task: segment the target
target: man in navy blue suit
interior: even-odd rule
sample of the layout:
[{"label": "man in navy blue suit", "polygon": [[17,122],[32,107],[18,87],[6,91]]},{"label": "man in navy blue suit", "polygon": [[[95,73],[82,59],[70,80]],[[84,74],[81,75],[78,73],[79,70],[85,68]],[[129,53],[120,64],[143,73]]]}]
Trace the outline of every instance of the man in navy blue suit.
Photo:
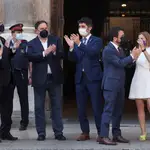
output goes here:
[{"label": "man in navy blue suit", "polygon": [[60,140],[66,140],[66,139],[63,135],[62,109],[61,85],[63,82],[63,71],[60,62],[64,55],[63,49],[60,38],[56,37],[58,36],[49,35],[48,30],[48,26],[47,22],[42,20],[43,21],[38,21],[35,25],[35,30],[37,34],[37,37],[30,41],[28,44],[27,56],[32,63],[32,85],[34,89],[35,107],[35,115],[36,127],[38,135],[38,136],[37,140],[41,141],[45,140],[46,135],[45,122],[45,96],[47,90],[48,92],[50,97],[51,103],[52,127],[54,132],[55,138],[55,139]]},{"label": "man in navy blue suit", "polygon": [[76,91],[76,97],[78,110],[78,114],[80,125],[82,132],[82,133],[77,139],[77,141],[82,141],[89,140],[90,138],[89,132],[90,134],[89,124],[86,113],[86,106],[88,98],[88,95],[90,95],[91,99],[92,106],[94,114],[96,127],[97,129],[98,138],[99,140],[102,109],[101,87],[102,71],[99,60],[100,52],[103,46],[102,41],[100,38],[96,37],[91,34],[92,26],[92,20],[89,18],[84,17],[86,18],[82,18],[78,21],[79,29],[79,33],[82,37],[81,41],[78,34],[72,34],[70,38],[67,36],[64,37],[66,41],[70,48],[69,53],[69,59],[76,62],[76,73],[75,77]]},{"label": "man in navy blue suit", "polygon": [[[104,110],[102,115],[101,128],[100,134],[101,138],[100,140],[100,144],[112,145],[116,145],[117,143],[115,142],[128,143],[129,141],[123,138],[121,134],[120,125],[124,104],[124,92],[125,76],[125,72],[124,67],[134,62],[138,57],[140,53],[140,50],[135,47],[132,51],[130,55],[127,57],[124,56],[123,50],[119,47],[121,42],[123,42],[125,38],[123,29],[119,27],[113,27],[110,31],[110,41],[103,51],[103,57],[104,71],[102,83],[103,94],[105,101]],[[112,130],[113,140],[109,140],[109,125],[111,120],[112,122]]]}]

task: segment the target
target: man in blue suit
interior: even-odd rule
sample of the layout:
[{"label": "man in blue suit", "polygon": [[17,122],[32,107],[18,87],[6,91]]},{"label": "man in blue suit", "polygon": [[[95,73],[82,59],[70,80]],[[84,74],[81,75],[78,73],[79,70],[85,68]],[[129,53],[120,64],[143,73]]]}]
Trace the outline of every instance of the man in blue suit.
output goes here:
[{"label": "man in blue suit", "polygon": [[[129,64],[133,63],[138,57],[140,53],[140,50],[136,48],[133,49],[131,53],[132,54],[127,57],[125,57],[123,51],[119,46],[122,41],[124,41],[123,39],[125,38],[123,29],[119,27],[113,27],[110,31],[110,41],[103,51],[103,55],[104,73],[102,83],[103,94],[105,101],[104,110],[102,115],[101,128],[100,136],[101,136],[100,144],[112,145],[116,145],[116,142],[126,143],[130,142],[121,136],[120,123],[121,121],[124,104],[124,92],[125,76],[125,72],[124,67]],[[109,140],[109,125],[111,120],[112,122],[112,130],[113,140]]]},{"label": "man in blue suit", "polygon": [[79,27],[79,33],[82,37],[81,41],[78,34],[72,34],[70,38],[67,36],[64,37],[70,48],[69,53],[69,59],[76,62],[76,73],[75,77],[76,89],[76,97],[78,110],[78,114],[80,125],[82,132],[82,133],[77,139],[77,141],[82,141],[89,140],[90,138],[89,132],[90,134],[89,123],[86,114],[86,106],[88,98],[88,95],[90,95],[91,99],[92,106],[94,114],[98,137],[99,139],[100,131],[101,118],[102,108],[101,87],[102,71],[99,60],[100,52],[102,48],[102,41],[100,38],[96,37],[91,34],[92,26],[92,20],[88,18],[80,18],[82,19],[78,21]]},{"label": "man in blue suit", "polygon": [[53,132],[54,130],[55,139],[60,140],[66,140],[66,139],[63,135],[62,109],[61,86],[63,82],[63,71],[61,66],[60,61],[63,58],[64,54],[60,38],[48,34],[48,26],[47,22],[42,20],[43,21],[38,21],[35,25],[35,30],[37,34],[37,37],[32,40],[28,43],[28,47],[27,54],[29,59],[32,63],[32,84],[34,89],[35,105],[35,115],[36,127],[38,135],[38,136],[37,140],[41,141],[45,140],[46,135],[45,122],[45,97],[46,91],[48,91],[50,98],[51,102],[52,124]]}]

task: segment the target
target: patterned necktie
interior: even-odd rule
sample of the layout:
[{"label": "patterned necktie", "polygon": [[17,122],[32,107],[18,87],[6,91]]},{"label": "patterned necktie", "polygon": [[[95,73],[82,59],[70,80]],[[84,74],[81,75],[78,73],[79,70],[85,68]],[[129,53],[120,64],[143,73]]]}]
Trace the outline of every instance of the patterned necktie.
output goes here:
[{"label": "patterned necktie", "polygon": [[82,42],[85,46],[86,44],[87,38],[84,37],[82,40]]}]

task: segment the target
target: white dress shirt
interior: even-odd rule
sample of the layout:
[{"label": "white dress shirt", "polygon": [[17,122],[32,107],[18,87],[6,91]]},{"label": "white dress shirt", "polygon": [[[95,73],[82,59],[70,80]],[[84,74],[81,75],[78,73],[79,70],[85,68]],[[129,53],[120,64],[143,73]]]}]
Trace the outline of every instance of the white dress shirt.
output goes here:
[{"label": "white dress shirt", "polygon": [[[41,43],[45,51],[48,47],[48,40],[47,40],[44,42],[41,41]],[[51,68],[50,67],[48,63],[48,72],[46,73],[51,74],[52,74]],[[43,52],[43,57],[45,57],[44,53]]]},{"label": "white dress shirt", "polygon": [[118,52],[119,52],[118,47],[119,49],[119,46],[113,42],[111,42]]},{"label": "white dress shirt", "polygon": [[[118,50],[119,46],[113,42],[111,42],[118,52],[119,52],[119,48]],[[129,55],[132,57],[134,63],[135,60],[132,54]]]}]

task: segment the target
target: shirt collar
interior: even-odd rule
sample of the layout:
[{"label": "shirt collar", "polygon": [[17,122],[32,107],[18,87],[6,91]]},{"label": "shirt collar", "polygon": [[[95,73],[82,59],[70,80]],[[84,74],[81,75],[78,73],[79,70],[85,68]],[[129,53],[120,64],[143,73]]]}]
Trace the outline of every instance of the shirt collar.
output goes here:
[{"label": "shirt collar", "polygon": [[119,46],[113,42],[111,40],[111,42],[116,49],[118,50]]},{"label": "shirt collar", "polygon": [[91,34],[90,34],[86,37],[85,37],[87,41],[88,41],[91,36]]},{"label": "shirt collar", "polygon": [[44,43],[41,39],[40,41],[42,41],[40,42],[44,44],[48,42],[48,38]]},{"label": "shirt collar", "polygon": [[82,39],[86,38],[86,43],[88,41],[91,36],[91,35],[90,33],[87,37],[83,37]]}]

